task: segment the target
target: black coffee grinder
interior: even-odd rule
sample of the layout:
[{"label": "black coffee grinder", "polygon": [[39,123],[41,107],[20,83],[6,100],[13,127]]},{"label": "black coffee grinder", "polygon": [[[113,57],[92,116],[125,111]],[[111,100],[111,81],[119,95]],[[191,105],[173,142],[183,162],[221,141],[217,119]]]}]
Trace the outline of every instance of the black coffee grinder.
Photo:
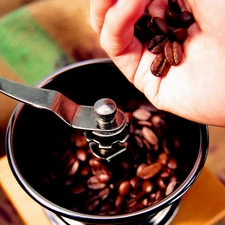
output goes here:
[{"label": "black coffee grinder", "polygon": [[144,95],[140,92],[130,83],[126,79],[110,59],[95,59],[76,63],[61,69],[48,77],[35,88],[31,87],[25,87],[23,92],[19,91],[21,85],[3,79],[0,83],[1,92],[27,104],[19,104],[12,116],[8,125],[6,142],[7,146],[7,156],[12,171],[18,182],[28,195],[42,206],[53,225],[78,224],[169,224],[178,211],[181,198],[197,179],[204,165],[207,156],[208,146],[208,133],[207,126],[195,123],[175,116],[174,129],[180,135],[183,145],[181,155],[190,170],[181,183],[166,197],[155,203],[137,211],[113,215],[96,215],[79,212],[66,208],[58,202],[52,201],[43,181],[43,176],[50,162],[46,160],[51,152],[61,144],[60,139],[68,128],[83,130],[85,138],[89,144],[92,154],[104,161],[110,163],[118,156],[126,151],[129,140],[129,120],[123,111],[116,106],[127,104],[128,100],[133,100],[134,102],[147,101]]}]

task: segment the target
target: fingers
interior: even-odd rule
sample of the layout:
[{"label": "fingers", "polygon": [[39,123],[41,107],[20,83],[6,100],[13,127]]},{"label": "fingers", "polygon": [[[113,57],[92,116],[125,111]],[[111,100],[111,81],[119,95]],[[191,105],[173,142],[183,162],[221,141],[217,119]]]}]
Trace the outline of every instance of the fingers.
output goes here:
[{"label": "fingers", "polygon": [[90,23],[93,30],[99,34],[100,34],[104,22],[105,16],[105,15],[108,10],[112,5],[116,3],[117,0],[91,0],[90,3]]},{"label": "fingers", "polygon": [[[130,45],[133,40],[134,36],[133,31],[134,25],[144,12],[144,11],[149,0],[140,1],[134,0],[119,0],[112,6],[108,10],[105,16],[105,19],[101,34],[101,43],[103,46],[105,48],[114,55],[119,55],[126,47]],[[110,42],[110,47],[109,45]]]},{"label": "fingers", "polygon": [[165,10],[168,6],[168,0],[157,0],[159,1],[154,0],[150,3],[152,4],[149,4],[148,9],[149,13],[151,16],[152,17],[157,17],[164,18],[164,14]]}]

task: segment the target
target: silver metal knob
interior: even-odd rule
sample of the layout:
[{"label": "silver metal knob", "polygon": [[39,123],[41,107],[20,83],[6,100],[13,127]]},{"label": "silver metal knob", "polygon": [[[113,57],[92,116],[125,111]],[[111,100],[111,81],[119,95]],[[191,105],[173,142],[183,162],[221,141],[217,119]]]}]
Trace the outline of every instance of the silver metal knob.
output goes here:
[{"label": "silver metal knob", "polygon": [[97,122],[101,128],[106,128],[112,125],[115,121],[115,116],[117,109],[116,103],[112,100],[107,98],[103,98],[99,100],[94,104],[94,110],[96,114],[96,118]]}]

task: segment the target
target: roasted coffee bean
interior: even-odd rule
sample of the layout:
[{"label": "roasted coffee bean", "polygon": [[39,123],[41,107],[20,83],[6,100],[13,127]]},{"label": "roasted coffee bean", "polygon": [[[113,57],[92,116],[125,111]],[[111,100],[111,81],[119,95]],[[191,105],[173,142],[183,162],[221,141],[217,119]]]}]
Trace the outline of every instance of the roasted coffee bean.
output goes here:
[{"label": "roasted coffee bean", "polygon": [[87,160],[87,156],[88,156],[86,151],[83,149],[79,149],[76,151],[76,155],[77,159],[79,159],[81,161],[86,161]]},{"label": "roasted coffee bean", "polygon": [[128,209],[129,208],[130,208],[136,205],[137,203],[137,199],[135,198],[131,198],[133,199],[128,200],[126,205]]},{"label": "roasted coffee bean", "polygon": [[99,205],[100,201],[97,197],[96,195],[95,197],[89,200],[85,203],[85,211],[90,212],[92,211]]},{"label": "roasted coffee bean", "polygon": [[153,125],[155,132],[159,137],[163,137],[163,134],[164,136],[167,129],[167,126],[165,121],[162,117],[158,115],[155,115],[151,117],[151,121]]},{"label": "roasted coffee bean", "polygon": [[144,198],[141,202],[141,204],[145,206],[146,207],[147,207],[149,203],[149,199],[148,198]]},{"label": "roasted coffee bean", "polygon": [[172,12],[178,14],[181,12],[181,9],[179,5],[178,0],[168,0],[168,9]]},{"label": "roasted coffee bean", "polygon": [[146,163],[141,163],[138,167],[136,173],[137,177],[140,177],[143,170],[147,165]]},{"label": "roasted coffee bean", "polygon": [[148,110],[139,108],[140,109],[138,109],[133,112],[133,116],[137,119],[140,120],[145,120],[143,121],[148,120],[149,120],[149,119],[151,116],[151,114]]},{"label": "roasted coffee bean", "polygon": [[186,39],[188,36],[188,34],[187,29],[183,28],[177,28],[172,30],[171,30],[168,35],[168,39],[173,42],[174,41],[178,42],[182,44]]},{"label": "roasted coffee bean", "polygon": [[81,169],[80,174],[80,175],[84,177],[87,176],[90,172],[91,171],[90,167],[86,166],[85,167]]},{"label": "roasted coffee bean", "polygon": [[167,196],[167,195],[171,194],[175,187],[177,183],[176,181],[171,181],[168,185],[166,189],[165,195]]},{"label": "roasted coffee bean", "polygon": [[132,206],[131,207],[127,206],[126,212],[130,212],[129,213],[139,210],[143,208],[143,205],[139,203],[136,204]]},{"label": "roasted coffee bean", "polygon": [[133,198],[134,198],[138,201],[144,197],[146,193],[139,189],[140,190],[135,190],[130,192],[130,197]]},{"label": "roasted coffee bean", "polygon": [[158,162],[163,165],[166,165],[168,160],[168,156],[167,153],[163,152],[158,156],[157,162]]},{"label": "roasted coffee bean", "polygon": [[158,77],[165,76],[168,72],[170,68],[170,64],[167,61],[165,57],[164,53],[160,53],[160,54],[156,56],[151,65],[150,69],[152,74]]},{"label": "roasted coffee bean", "polygon": [[167,42],[164,48],[164,51],[165,57],[167,61],[170,65],[175,65],[175,66],[179,64],[180,63],[181,63],[183,57],[183,53],[181,45],[177,42]]},{"label": "roasted coffee bean", "polygon": [[[144,145],[147,150],[151,150],[152,148],[149,142],[145,139],[142,140]],[[152,158],[148,156],[150,154],[146,153],[147,155],[147,160],[150,159]],[[152,160],[151,159],[151,161],[152,161]]]},{"label": "roasted coffee bean", "polygon": [[158,138],[154,132],[149,128],[147,127],[143,127],[142,130],[142,134],[143,136],[150,144],[155,145],[158,143]]},{"label": "roasted coffee bean", "polygon": [[142,138],[137,135],[134,135],[134,138],[138,147],[143,148],[144,146],[144,144]]},{"label": "roasted coffee bean", "polygon": [[160,33],[166,35],[168,33],[169,29],[169,28],[165,21],[163,21],[165,20],[159,17],[153,17],[152,19],[153,25],[159,32]]},{"label": "roasted coffee bean", "polygon": [[87,184],[89,188],[95,190],[102,189],[106,187],[106,184],[102,182],[100,182],[96,176],[94,176],[90,177],[87,181]]},{"label": "roasted coffee bean", "polygon": [[102,190],[98,193],[98,197],[102,200],[106,199],[109,195],[110,194],[110,190],[107,186],[106,188]]},{"label": "roasted coffee bean", "polygon": [[84,148],[83,147],[85,148],[87,142],[86,141],[85,137],[81,134],[76,134],[76,136],[72,135],[71,138],[72,136],[71,140],[74,144],[76,146],[80,148]]},{"label": "roasted coffee bean", "polygon": [[157,190],[159,191],[156,191],[155,199],[153,200],[158,201],[163,198],[164,194],[162,190]]},{"label": "roasted coffee bean", "polygon": [[100,168],[104,167],[104,166],[100,160],[100,159],[97,158],[93,158],[89,160],[89,165],[93,168]]},{"label": "roasted coffee bean", "polygon": [[161,171],[162,167],[162,165],[161,164],[156,162],[156,163],[146,166],[140,171],[139,177],[143,179],[148,179],[153,177]]},{"label": "roasted coffee bean", "polygon": [[174,158],[170,158],[167,165],[168,167],[168,168],[172,169],[176,169],[177,167],[177,162]]},{"label": "roasted coffee bean", "polygon": [[155,115],[151,117],[151,121],[154,127],[157,128],[161,128],[165,129],[167,126],[165,121],[162,117],[158,115]]},{"label": "roasted coffee bean", "polygon": [[147,180],[144,180],[142,183],[142,189],[145,193],[149,193],[153,190],[154,186],[151,181]]},{"label": "roasted coffee bean", "polygon": [[166,185],[163,179],[161,178],[163,177],[158,177],[157,182],[158,187],[161,189],[165,189],[166,187]]},{"label": "roasted coffee bean", "polygon": [[130,187],[130,182],[128,181],[123,181],[119,186],[118,191],[121,196],[125,196],[129,194],[131,186]]},{"label": "roasted coffee bean", "polygon": [[97,169],[95,172],[95,176],[97,177],[100,182],[105,183],[106,183],[110,180],[111,176],[111,172],[109,171],[105,168],[100,168],[102,169]]},{"label": "roasted coffee bean", "polygon": [[166,7],[164,15],[166,23],[169,25],[167,26],[174,27],[178,27],[179,25],[179,20],[178,22],[179,16],[179,14],[175,13],[170,11],[168,7],[167,9]]},{"label": "roasted coffee bean", "polygon": [[75,158],[71,158],[68,163],[65,169],[65,173],[69,176],[70,176],[74,175],[77,171],[79,167],[79,161]]},{"label": "roasted coffee bean", "polygon": [[164,47],[167,41],[168,40],[164,37],[166,36],[161,35],[157,35],[155,36],[149,41],[148,48],[149,51],[154,54],[158,54],[164,51]]},{"label": "roasted coffee bean", "polygon": [[80,183],[75,186],[71,188],[71,193],[77,195],[78,195],[86,191],[86,184],[82,183]]},{"label": "roasted coffee bean", "polygon": [[149,13],[144,13],[140,19],[139,19],[135,25],[134,31],[134,35],[142,42],[146,42],[151,36],[151,35],[150,31],[149,26],[148,24],[151,19],[151,15],[150,17]]},{"label": "roasted coffee bean", "polygon": [[153,124],[149,121],[141,120],[137,122],[139,125],[144,126],[151,127],[152,125]]},{"label": "roasted coffee bean", "polygon": [[187,28],[192,24],[193,24],[195,20],[192,13],[186,10],[182,11],[179,15],[178,20],[179,18],[179,22],[181,26],[182,27]]},{"label": "roasted coffee bean", "polygon": [[115,201],[115,205],[117,208],[121,208],[123,206],[124,200],[122,196],[120,195],[118,195]]},{"label": "roasted coffee bean", "polygon": [[135,190],[139,189],[140,185],[140,181],[138,177],[134,177],[130,179],[130,183],[132,188]]}]

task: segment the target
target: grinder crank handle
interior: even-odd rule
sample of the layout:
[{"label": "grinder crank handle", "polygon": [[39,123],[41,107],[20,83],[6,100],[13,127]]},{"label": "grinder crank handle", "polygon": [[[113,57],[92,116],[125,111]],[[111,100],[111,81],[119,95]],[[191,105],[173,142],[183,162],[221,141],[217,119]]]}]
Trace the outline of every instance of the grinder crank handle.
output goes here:
[{"label": "grinder crank handle", "polygon": [[[98,121],[102,121],[102,116],[108,116],[106,115],[100,115],[95,107],[91,106],[83,106],[77,104],[61,93],[57,91],[41,88],[33,87],[18,83],[7,79],[0,76],[0,92],[7,96],[8,96],[21,102],[32,106],[37,108],[49,110],[53,112],[64,121],[69,125],[77,129],[102,132],[107,131],[116,131],[121,129],[125,124],[126,120],[122,111],[116,108],[113,101],[109,99],[106,102],[105,99],[100,104],[109,104],[110,112],[115,118],[115,122],[112,126],[108,126],[99,127]],[[96,116],[99,117],[96,120]]]}]

